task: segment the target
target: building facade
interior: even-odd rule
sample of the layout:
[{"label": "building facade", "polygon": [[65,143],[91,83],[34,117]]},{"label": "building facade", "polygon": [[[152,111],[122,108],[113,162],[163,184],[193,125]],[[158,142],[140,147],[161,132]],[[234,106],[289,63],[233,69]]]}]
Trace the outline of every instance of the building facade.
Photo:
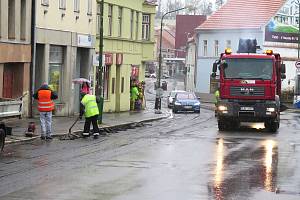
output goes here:
[{"label": "building facade", "polygon": [[30,80],[31,47],[31,10],[32,4],[31,0],[1,0],[0,3],[0,70],[0,98],[10,98],[14,99],[24,95],[23,113],[25,117],[29,114]]},{"label": "building facade", "polygon": [[83,0],[85,1],[75,0],[71,1],[67,0],[59,0],[55,1],[45,0],[36,1],[36,21],[35,32],[36,38],[35,40],[36,48],[34,69],[35,89],[38,89],[43,82],[47,82],[52,89],[58,93],[58,99],[55,101],[56,105],[55,115],[60,116],[65,116],[72,115],[79,112],[80,88],[79,84],[74,84],[72,80],[80,77],[90,79],[90,75],[92,70],[92,56],[94,53],[94,49],[96,42],[96,20],[97,2],[94,0]]},{"label": "building facade", "polygon": [[[144,81],[145,69],[147,65],[152,65],[154,60],[154,20],[156,12],[156,5],[152,1],[138,0],[125,0],[121,1],[117,0],[106,0],[104,4],[103,20],[104,40],[104,49],[105,61],[103,71],[103,87],[104,105],[103,112],[118,112],[130,110],[130,89],[133,83]],[[98,5],[98,19],[100,14],[100,5]],[[98,39],[97,44],[96,51],[98,51],[99,41]],[[95,62],[95,71],[97,67]],[[98,24],[97,30],[99,30],[99,26]]]},{"label": "building facade", "polygon": [[187,43],[186,48],[186,61],[185,65],[186,69],[185,84],[185,90],[188,91],[195,91],[195,87],[196,67],[196,63],[197,53],[196,42],[194,38],[190,38]]}]

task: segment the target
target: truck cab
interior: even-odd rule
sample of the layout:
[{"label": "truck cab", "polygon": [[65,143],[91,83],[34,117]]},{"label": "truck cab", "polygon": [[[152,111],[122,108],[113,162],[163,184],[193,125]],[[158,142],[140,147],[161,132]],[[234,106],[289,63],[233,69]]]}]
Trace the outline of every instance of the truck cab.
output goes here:
[{"label": "truck cab", "polygon": [[276,132],[280,124],[280,107],[281,85],[281,80],[285,78],[285,66],[282,62],[279,54],[275,54],[271,49],[262,54],[252,53],[232,53],[231,49],[226,49],[225,52],[221,54],[220,59],[214,63],[212,77],[216,77],[217,70],[219,70],[219,89],[220,95],[219,100],[216,106],[216,114],[218,121],[218,126],[219,130],[233,129],[239,126],[240,122],[264,122],[266,128],[267,128],[272,132]]}]

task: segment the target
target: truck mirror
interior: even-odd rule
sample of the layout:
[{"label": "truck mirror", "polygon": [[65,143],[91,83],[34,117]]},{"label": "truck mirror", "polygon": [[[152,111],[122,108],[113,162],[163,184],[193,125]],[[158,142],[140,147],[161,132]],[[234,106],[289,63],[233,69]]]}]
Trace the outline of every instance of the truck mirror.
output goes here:
[{"label": "truck mirror", "polygon": [[285,64],[281,64],[281,67],[280,72],[283,74],[287,73],[286,72],[286,68]]},{"label": "truck mirror", "polygon": [[286,74],[281,74],[281,79],[286,79]]},{"label": "truck mirror", "polygon": [[216,73],[217,69],[217,63],[213,63],[213,70],[212,68],[213,73]]},{"label": "truck mirror", "polygon": [[216,72],[213,72],[211,75],[212,78],[215,78],[216,76]]}]

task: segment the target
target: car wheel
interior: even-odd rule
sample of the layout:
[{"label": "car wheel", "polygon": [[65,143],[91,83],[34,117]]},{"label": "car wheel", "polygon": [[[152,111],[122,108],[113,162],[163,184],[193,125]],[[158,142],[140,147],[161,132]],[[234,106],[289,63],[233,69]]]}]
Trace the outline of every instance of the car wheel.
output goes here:
[{"label": "car wheel", "polygon": [[200,108],[199,110],[195,110],[194,112],[196,113],[200,113]]}]

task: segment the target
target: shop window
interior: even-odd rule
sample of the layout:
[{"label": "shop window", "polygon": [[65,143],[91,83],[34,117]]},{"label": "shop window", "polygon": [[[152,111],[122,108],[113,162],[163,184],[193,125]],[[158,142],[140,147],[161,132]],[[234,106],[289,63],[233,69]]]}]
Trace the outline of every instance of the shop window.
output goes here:
[{"label": "shop window", "polygon": [[59,99],[57,100],[61,100],[61,85],[63,66],[64,58],[63,60],[64,54],[64,49],[62,46],[58,46],[52,45],[50,47],[49,67],[49,73],[48,82],[50,87],[53,91],[57,92]]},{"label": "shop window", "polygon": [[74,12],[80,12],[80,0],[74,0]]},{"label": "shop window", "polygon": [[124,93],[125,81],[124,77],[122,77],[121,82],[121,93]]},{"label": "shop window", "polygon": [[103,96],[105,100],[108,100],[109,98],[109,73],[110,66],[104,66],[103,69],[103,76],[104,80],[103,87]]},{"label": "shop window", "polygon": [[92,0],[88,0],[88,6],[87,15],[92,15]]}]

